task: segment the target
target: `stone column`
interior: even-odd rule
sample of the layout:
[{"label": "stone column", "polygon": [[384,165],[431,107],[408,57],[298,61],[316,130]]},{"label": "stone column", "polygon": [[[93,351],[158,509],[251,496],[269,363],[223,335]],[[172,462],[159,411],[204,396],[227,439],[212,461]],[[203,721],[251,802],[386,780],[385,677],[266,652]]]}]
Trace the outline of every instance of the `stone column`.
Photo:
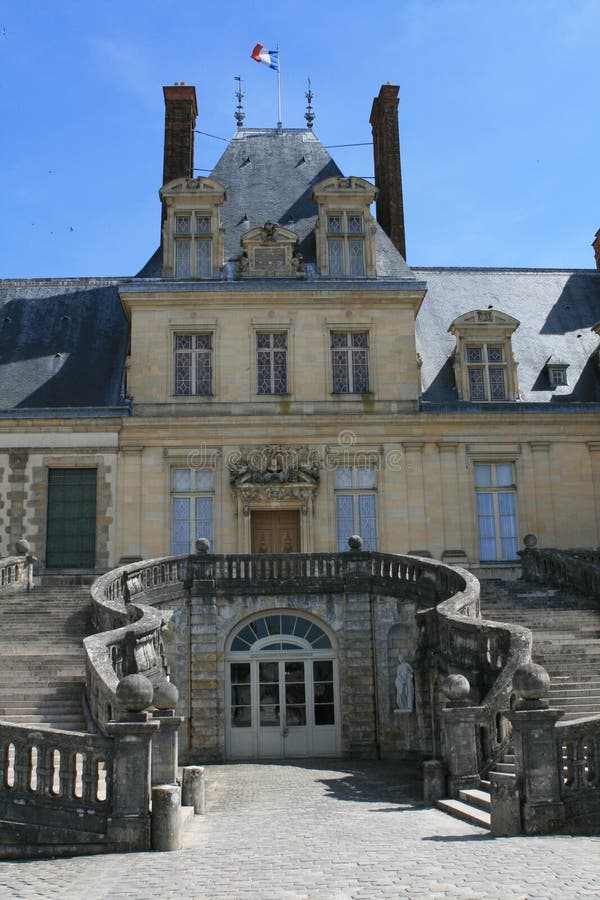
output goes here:
[{"label": "stone column", "polygon": [[518,667],[513,679],[513,686],[520,698],[516,710],[505,713],[513,728],[512,737],[518,778],[521,784],[522,796],[522,823],[524,834],[545,834],[556,830],[565,821],[565,809],[560,797],[560,760],[555,727],[557,720],[563,716],[563,710],[550,709],[547,698],[550,680],[548,674],[541,666],[531,663]]},{"label": "stone column", "polygon": [[443,690],[447,698],[446,706],[441,712],[442,739],[448,775],[447,782],[449,796],[457,798],[460,790],[479,787],[480,779],[479,724],[483,708],[469,705],[470,686],[466,677],[458,674],[448,675],[443,685]]},{"label": "stone column", "polygon": [[190,702],[189,706],[190,724],[189,730],[190,735],[189,758],[213,759],[222,757],[224,750],[223,723],[219,721],[218,699],[217,694],[219,682],[218,672],[217,635],[217,601],[214,581],[210,579],[195,579],[190,600]]},{"label": "stone column", "polygon": [[185,719],[180,716],[176,716],[174,710],[156,710],[152,718],[160,724],[159,730],[154,732],[152,740],[152,785],[176,784],[177,780],[178,766],[178,729]]},{"label": "stone column", "polygon": [[23,449],[9,451],[9,467],[8,480],[9,484],[8,497],[8,512],[9,548],[13,546],[16,541],[24,535],[26,487],[26,468],[28,460],[28,453]]},{"label": "stone column", "polygon": [[407,491],[407,511],[409,530],[409,554],[429,556],[427,532],[425,498],[423,475],[423,454],[424,442],[403,442],[406,463],[405,468]]},{"label": "stone column", "polygon": [[600,442],[588,442],[587,446],[589,451],[590,457],[595,515],[596,533],[596,544],[600,544]]},{"label": "stone column", "polygon": [[531,442],[530,446],[532,455],[534,478],[535,499],[537,515],[537,526],[536,533],[541,547],[554,547],[556,543],[555,521],[552,482],[552,475],[549,452],[550,446],[549,442]]},{"label": "stone column", "polygon": [[443,561],[463,565],[467,564],[467,558],[463,548],[462,523],[457,464],[457,452],[458,444],[454,442],[441,442],[437,444],[440,457],[440,467],[442,498],[442,508],[444,544]]},{"label": "stone column", "polygon": [[118,522],[119,532],[117,537],[121,564],[140,560],[142,555],[142,456],[144,447],[138,446],[124,446],[121,452],[122,456],[119,483],[119,515]]},{"label": "stone column", "polygon": [[108,833],[108,842],[123,844],[127,850],[149,850],[151,841],[151,831],[149,805],[150,801],[150,773],[151,743],[153,735],[159,727],[159,723],[151,719],[150,714],[144,711],[152,701],[153,692],[151,683],[142,674],[128,675],[120,681],[116,692],[119,705],[126,711],[121,721],[108,723],[105,727],[106,733],[114,740],[112,771],[112,811]]}]

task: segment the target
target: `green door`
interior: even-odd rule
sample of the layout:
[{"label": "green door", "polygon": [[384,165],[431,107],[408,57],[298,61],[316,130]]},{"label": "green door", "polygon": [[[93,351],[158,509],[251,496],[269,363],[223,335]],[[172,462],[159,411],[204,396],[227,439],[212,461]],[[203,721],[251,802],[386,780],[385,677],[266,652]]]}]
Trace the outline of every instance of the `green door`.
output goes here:
[{"label": "green door", "polygon": [[48,501],[46,563],[46,568],[74,568],[89,569],[95,566],[96,499],[96,469],[80,468],[71,469],[52,468],[48,470]]}]

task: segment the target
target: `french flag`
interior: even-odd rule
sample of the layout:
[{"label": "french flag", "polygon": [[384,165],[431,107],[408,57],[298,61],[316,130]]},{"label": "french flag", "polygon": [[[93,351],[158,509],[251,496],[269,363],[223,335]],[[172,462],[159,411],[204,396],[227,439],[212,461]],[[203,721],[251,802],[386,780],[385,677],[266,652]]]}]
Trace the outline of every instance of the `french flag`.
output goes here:
[{"label": "french flag", "polygon": [[267,50],[262,44],[257,43],[252,52],[251,57],[257,62],[265,64],[275,71],[279,72],[279,50]]}]

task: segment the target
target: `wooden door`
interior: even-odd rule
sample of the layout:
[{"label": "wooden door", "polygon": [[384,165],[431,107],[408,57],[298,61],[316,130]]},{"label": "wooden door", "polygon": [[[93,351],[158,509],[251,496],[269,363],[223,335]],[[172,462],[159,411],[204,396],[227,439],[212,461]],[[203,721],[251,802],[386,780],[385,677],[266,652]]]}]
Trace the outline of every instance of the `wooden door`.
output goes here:
[{"label": "wooden door", "polygon": [[300,523],[298,510],[260,510],[251,512],[252,553],[288,553],[300,551]]}]

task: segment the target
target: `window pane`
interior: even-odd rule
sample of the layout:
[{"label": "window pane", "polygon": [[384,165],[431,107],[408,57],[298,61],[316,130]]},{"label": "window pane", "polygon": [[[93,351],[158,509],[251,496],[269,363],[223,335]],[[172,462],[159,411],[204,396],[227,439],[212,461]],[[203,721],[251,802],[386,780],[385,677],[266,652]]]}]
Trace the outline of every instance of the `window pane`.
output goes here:
[{"label": "window pane", "polygon": [[478,521],[480,541],[480,558],[483,560],[493,560],[497,558],[496,536],[494,512],[494,495],[490,493],[477,493],[477,499]]},{"label": "window pane", "polygon": [[501,541],[502,555],[502,559],[516,559],[518,546],[517,534],[516,511],[515,507],[516,503],[516,495],[512,492],[502,492],[498,494],[499,528]]},{"label": "window pane", "polygon": [[363,232],[363,217],[360,215],[348,215],[348,233],[358,234]]},{"label": "window pane", "polygon": [[187,396],[192,394],[192,358],[191,353],[185,350],[178,350],[175,354],[175,396]]},{"label": "window pane", "polygon": [[327,229],[329,233],[335,233],[340,234],[342,231],[341,215],[335,215],[333,216],[328,216],[327,221]]},{"label": "window pane", "polygon": [[479,363],[483,362],[482,347],[466,347],[466,358],[468,363]]},{"label": "window pane", "polygon": [[376,484],[376,474],[375,469],[368,467],[365,467],[356,469],[357,485],[360,488],[375,488]]},{"label": "window pane", "polygon": [[231,712],[232,716],[232,727],[251,727],[251,707],[247,707],[233,707]]},{"label": "window pane", "polygon": [[331,348],[343,348],[348,346],[348,342],[349,334],[346,332],[331,332]]},{"label": "window pane", "polygon": [[259,350],[257,356],[257,394],[267,394],[271,393],[271,357],[269,352]]},{"label": "window pane", "polygon": [[186,349],[188,350],[192,348],[192,335],[188,335],[176,334],[174,337],[175,345],[175,349]]},{"label": "window pane", "polygon": [[353,391],[357,393],[364,393],[369,391],[368,366],[368,361],[367,350],[357,350],[352,351],[353,387]]},{"label": "window pane", "polygon": [[334,709],[334,704],[315,704],[314,714],[315,712],[315,725],[331,725],[335,724]]},{"label": "window pane", "polygon": [[175,234],[190,234],[191,230],[191,217],[188,215],[182,215],[176,216],[175,223]]},{"label": "window pane", "polygon": [[201,491],[212,491],[214,486],[214,474],[213,469],[195,469],[195,489]]},{"label": "window pane", "polygon": [[287,393],[287,376],[286,351],[279,350],[273,352],[273,393]]},{"label": "window pane", "polygon": [[375,495],[358,495],[359,522],[359,533],[363,539],[363,548],[366,550],[377,550],[377,544],[376,507]]},{"label": "window pane", "polygon": [[174,555],[185,554],[190,553],[190,545],[191,511],[189,498],[173,498],[172,507],[172,523],[173,551]]},{"label": "window pane", "polygon": [[172,471],[172,491],[184,491],[190,489],[190,470],[187,468],[174,468]]},{"label": "window pane", "polygon": [[505,371],[503,367],[490,366],[489,369],[490,395],[490,400],[506,400]]},{"label": "window pane", "polygon": [[196,215],[196,234],[211,234],[211,220],[210,216],[200,216]]},{"label": "window pane", "polygon": [[353,508],[353,495],[340,495],[336,497],[336,521],[337,551],[340,552],[347,550],[347,540],[355,531],[354,525]]},{"label": "window pane", "polygon": [[196,242],[196,275],[199,277],[206,278],[211,277],[212,272],[211,265],[211,240],[200,240]]},{"label": "window pane", "polygon": [[315,682],[320,682],[333,681],[333,662],[328,660],[324,661],[313,661],[313,678]]},{"label": "window pane", "polygon": [[513,466],[510,462],[506,464],[496,464],[496,484],[499,486],[509,486],[514,483]]},{"label": "window pane", "polygon": [[328,240],[329,272],[330,276],[343,276],[343,244],[341,240],[334,240]]},{"label": "window pane", "polygon": [[348,362],[348,352],[341,350],[332,350],[332,359],[333,393],[348,393],[350,390]]},{"label": "window pane", "polygon": [[231,663],[231,680],[232,684],[246,684],[250,682],[250,663]]},{"label": "window pane", "polygon": [[347,467],[337,467],[334,472],[334,485],[336,489],[347,489],[352,487],[352,469]]},{"label": "window pane", "polygon": [[492,466],[485,464],[477,464],[474,466],[475,484],[478,487],[486,487],[492,485]]},{"label": "window pane", "polygon": [[195,529],[195,539],[202,537],[207,538],[210,542],[212,548],[213,540],[213,518],[212,509],[213,503],[212,498],[206,497],[197,497],[195,504],[195,512],[196,516]]},{"label": "window pane", "polygon": [[468,371],[470,395],[470,401],[486,400],[485,391],[485,386],[483,369],[473,368],[469,368]]},{"label": "window pane", "polygon": [[185,277],[190,277],[190,251],[191,249],[190,242],[186,240],[177,240],[175,243],[176,249],[175,272],[176,277],[187,278]]},{"label": "window pane", "polygon": [[499,362],[503,362],[503,349],[500,345],[500,347],[487,347],[487,354],[488,362],[492,362],[495,363]]},{"label": "window pane", "polygon": [[364,244],[362,240],[349,240],[348,244],[349,248],[350,275],[357,276],[361,276],[365,274],[364,261]]}]

